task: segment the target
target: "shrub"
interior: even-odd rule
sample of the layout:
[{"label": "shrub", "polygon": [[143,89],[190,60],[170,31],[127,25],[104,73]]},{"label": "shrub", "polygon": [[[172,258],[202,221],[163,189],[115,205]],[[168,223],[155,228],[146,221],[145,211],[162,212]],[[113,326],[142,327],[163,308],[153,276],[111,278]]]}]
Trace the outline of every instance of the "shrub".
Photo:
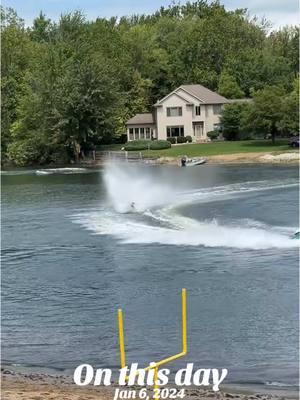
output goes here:
[{"label": "shrub", "polygon": [[211,131],[207,133],[207,136],[212,140],[214,140],[218,138],[219,136],[219,131]]},{"label": "shrub", "polygon": [[187,142],[187,138],[183,136],[178,136],[177,139],[177,143],[186,143]]},{"label": "shrub", "polygon": [[223,136],[225,140],[230,141],[240,140],[239,139],[239,132],[226,130],[226,131],[223,132]]},{"label": "shrub", "polygon": [[241,132],[239,136],[239,140],[251,140],[255,139],[254,135],[250,132]]},{"label": "shrub", "polygon": [[172,144],[176,144],[176,138],[174,137],[170,137],[166,139]]},{"label": "shrub", "polygon": [[126,143],[124,147],[125,150],[128,151],[139,151],[148,149],[149,144],[151,147],[151,141],[149,140],[134,140],[136,141],[131,141]]},{"label": "shrub", "polygon": [[49,146],[46,142],[44,135],[35,135],[28,132],[28,137],[23,139],[17,140],[9,144],[8,149],[8,159],[18,166],[22,166],[36,164],[43,164],[51,162],[51,152]]},{"label": "shrub", "polygon": [[157,141],[152,141],[150,145],[150,149],[152,150],[156,150],[167,149],[171,147],[171,143],[167,140],[155,140]]},{"label": "shrub", "polygon": [[154,141],[146,140],[138,140],[134,141],[131,141],[126,143],[124,147],[125,151],[139,151],[146,150],[149,148],[152,150],[157,150],[166,149],[171,147],[171,143],[169,141],[165,140],[152,140]]},{"label": "shrub", "polygon": [[119,144],[123,144],[126,143],[127,139],[127,134],[125,133],[126,134],[121,134],[120,136],[115,139],[115,143]]},{"label": "shrub", "polygon": [[186,142],[191,143],[192,143],[192,137],[189,135],[187,135],[186,138]]}]

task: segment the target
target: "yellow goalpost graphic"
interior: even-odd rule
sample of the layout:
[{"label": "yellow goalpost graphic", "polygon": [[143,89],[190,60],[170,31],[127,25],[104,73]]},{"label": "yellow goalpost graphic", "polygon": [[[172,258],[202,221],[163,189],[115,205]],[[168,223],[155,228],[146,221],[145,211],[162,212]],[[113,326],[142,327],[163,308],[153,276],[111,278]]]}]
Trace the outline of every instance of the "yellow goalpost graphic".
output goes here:
[{"label": "yellow goalpost graphic", "polygon": [[[159,368],[164,365],[170,362],[178,359],[185,356],[188,350],[187,347],[187,299],[186,290],[184,287],[182,290],[182,351],[179,353],[164,359],[158,362],[153,363],[144,369],[144,371],[148,371],[151,369],[155,369],[154,376],[154,389],[158,389],[158,381],[157,377]],[[118,312],[119,339],[120,348],[121,368],[126,367],[126,356],[125,345],[124,326],[123,313],[122,309],[119,309]],[[160,398],[156,396],[156,399]]]}]

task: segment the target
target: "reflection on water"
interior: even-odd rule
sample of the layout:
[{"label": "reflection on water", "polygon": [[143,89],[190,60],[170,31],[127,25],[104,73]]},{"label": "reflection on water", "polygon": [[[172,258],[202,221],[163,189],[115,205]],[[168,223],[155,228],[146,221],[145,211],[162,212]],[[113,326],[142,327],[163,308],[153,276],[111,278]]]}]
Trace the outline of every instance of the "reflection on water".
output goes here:
[{"label": "reflection on water", "polygon": [[119,306],[124,308],[129,360],[144,364],[177,351],[180,341],[180,289],[187,286],[189,296],[189,328],[190,352],[186,359],[174,364],[174,368],[190,360],[200,367],[224,367],[229,369],[228,381],[233,382],[295,384],[297,377],[298,277],[298,242],[290,238],[297,228],[298,202],[297,168],[272,166],[204,166],[197,168],[182,169],[174,167],[145,167],[136,164],[121,168],[111,167],[106,170],[71,173],[63,171],[47,174],[24,173],[2,175],[3,198],[3,357],[6,362],[68,370],[86,361],[97,366],[117,367],[119,363],[116,311]]}]

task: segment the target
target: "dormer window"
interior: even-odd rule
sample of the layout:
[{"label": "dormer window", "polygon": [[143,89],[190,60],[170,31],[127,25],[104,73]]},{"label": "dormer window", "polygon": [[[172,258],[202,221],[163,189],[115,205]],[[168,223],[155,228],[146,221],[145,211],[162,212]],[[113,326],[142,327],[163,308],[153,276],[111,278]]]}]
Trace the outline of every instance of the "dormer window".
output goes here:
[{"label": "dormer window", "polygon": [[195,107],[195,112],[196,116],[200,116],[201,114],[201,106],[200,105]]},{"label": "dormer window", "polygon": [[170,117],[182,116],[182,107],[167,107],[167,116]]}]

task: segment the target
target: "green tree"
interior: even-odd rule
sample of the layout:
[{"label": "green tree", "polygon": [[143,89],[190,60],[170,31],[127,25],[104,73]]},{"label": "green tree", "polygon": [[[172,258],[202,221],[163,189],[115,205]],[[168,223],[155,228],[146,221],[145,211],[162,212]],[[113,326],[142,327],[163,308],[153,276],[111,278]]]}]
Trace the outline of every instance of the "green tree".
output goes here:
[{"label": "green tree", "polygon": [[63,16],[58,29],[53,38],[52,43],[48,44],[43,42],[39,47],[39,56],[32,61],[31,70],[24,77],[22,92],[17,109],[17,119],[11,129],[13,142],[8,149],[8,156],[18,164],[41,162],[42,163],[64,159],[68,156],[77,159],[80,151],[85,150],[104,139],[115,134],[117,124],[118,108],[122,98],[111,66],[107,64],[105,59],[92,52],[89,42],[84,40],[85,31],[80,14]]},{"label": "green tree", "polygon": [[275,143],[276,135],[281,131],[283,118],[284,118],[284,103],[286,92],[282,87],[271,86],[261,90],[257,91],[252,102],[250,103],[248,108],[243,117],[242,126],[245,129],[258,134],[264,133],[266,135],[270,135],[272,139],[272,143]]},{"label": "green tree", "polygon": [[290,134],[295,135],[299,135],[299,79],[295,79],[293,91],[285,96],[283,103],[283,117],[280,126],[281,130]]},{"label": "green tree", "polygon": [[227,60],[226,69],[235,76],[239,85],[247,97],[251,96],[256,91],[262,89],[267,86],[283,86],[285,89],[290,90],[294,77],[293,71],[288,61],[284,57],[272,54],[272,52],[267,48],[251,48],[246,50],[242,48],[238,57],[231,58]]},{"label": "green tree", "polygon": [[[42,93],[33,89],[34,85],[33,76],[29,73],[27,73],[22,86],[22,95],[20,97],[16,111],[17,117],[16,121],[11,125],[11,135],[12,141],[8,144],[7,151],[8,158],[16,164],[16,165],[23,166],[31,164],[40,164],[52,161],[51,160],[50,154],[51,150],[51,141],[47,135],[46,126],[46,121],[43,109]],[[30,82],[33,84],[32,86],[28,83]]]},{"label": "green tree", "polygon": [[227,98],[232,99],[236,98],[237,99],[244,97],[245,94],[239,86],[235,78],[229,74],[226,70],[225,70],[221,73],[218,87],[218,91],[219,93]]},{"label": "green tree", "polygon": [[22,84],[24,76],[29,66],[30,61],[33,56],[34,49],[26,32],[24,26],[24,22],[16,13],[12,8],[7,9],[1,8],[1,42],[2,46],[1,51],[1,139],[1,146],[2,160],[6,159],[7,148],[11,140],[11,135],[10,130],[17,117],[16,112],[18,105],[20,95],[22,91]]},{"label": "green tree", "polygon": [[224,109],[221,116],[221,121],[223,133],[224,138],[228,140],[236,140],[241,139],[242,133],[242,124],[243,116],[249,106],[249,104],[245,102],[236,102],[225,105]]},{"label": "green tree", "polygon": [[296,77],[299,72],[299,28],[296,26],[285,26],[279,30],[271,32],[267,39],[267,46],[270,46],[271,51],[274,55],[285,58],[292,68]]},{"label": "green tree", "polygon": [[50,39],[51,31],[52,31],[51,20],[46,18],[46,15],[41,12],[43,11],[41,11],[38,17],[34,19],[32,28],[30,31],[30,35],[32,39],[39,42],[43,41],[47,41]]}]

